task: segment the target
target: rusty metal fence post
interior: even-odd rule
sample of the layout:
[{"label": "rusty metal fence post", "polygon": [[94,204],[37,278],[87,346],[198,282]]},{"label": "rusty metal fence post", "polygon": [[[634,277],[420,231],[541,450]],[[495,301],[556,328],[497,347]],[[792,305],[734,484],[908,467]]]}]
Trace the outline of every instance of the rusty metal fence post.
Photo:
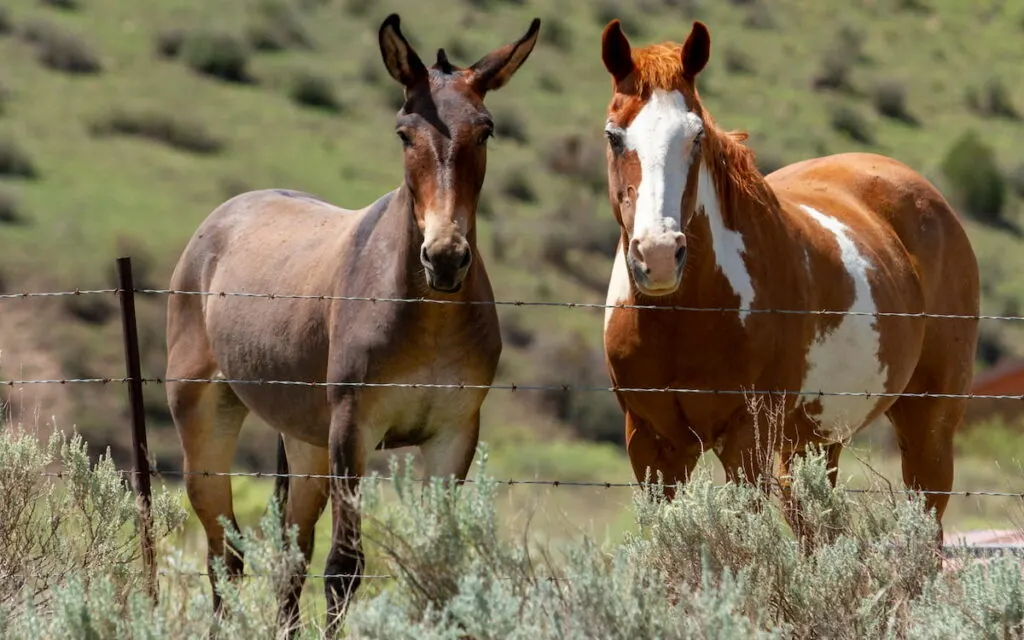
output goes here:
[{"label": "rusty metal fence post", "polygon": [[133,476],[140,513],[140,540],[142,557],[149,593],[153,600],[157,600],[156,563],[153,530],[151,494],[151,482],[142,388],[142,378],[135,307],[133,276],[130,257],[117,258],[117,265],[119,285],[118,290],[122,320],[124,349],[132,434],[134,472]]}]

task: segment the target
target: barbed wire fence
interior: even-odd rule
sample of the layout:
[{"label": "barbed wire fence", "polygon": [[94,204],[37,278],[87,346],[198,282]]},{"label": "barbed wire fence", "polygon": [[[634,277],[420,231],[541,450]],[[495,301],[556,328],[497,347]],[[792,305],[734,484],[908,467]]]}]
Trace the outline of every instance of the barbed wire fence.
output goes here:
[{"label": "barbed wire fence", "polygon": [[[628,309],[684,312],[835,316],[855,316],[1015,322],[1024,321],[1024,316],[983,314],[971,315],[907,312],[710,307],[545,301],[497,300],[459,300],[321,295],[232,291],[194,291],[134,287],[130,257],[117,259],[118,286],[113,288],[11,293],[0,294],[0,301],[75,296],[112,295],[118,298],[121,312],[125,376],[33,379],[0,379],[0,386],[17,387],[31,385],[121,384],[127,387],[132,438],[132,469],[118,471],[130,480],[137,494],[140,511],[140,544],[150,592],[155,598],[158,576],[210,576],[205,572],[157,570],[152,528],[151,479],[157,477],[220,476],[229,477],[323,479],[341,480],[358,479],[351,476],[263,472],[194,472],[151,469],[143,397],[143,385],[178,383],[315,387],[378,387],[415,389],[492,390],[515,392],[604,392],[787,396],[892,398],[905,397],[980,400],[1024,401],[1024,394],[933,393],[884,392],[865,390],[813,390],[662,388],[645,388],[562,384],[556,385],[505,383],[486,385],[451,383],[389,382],[207,378],[168,378],[143,375],[135,309],[135,295],[168,296],[172,295],[280,300],[364,302],[370,304],[423,304],[513,307],[536,307],[595,310]],[[494,479],[490,481],[509,486],[587,487],[607,489],[644,487],[642,482],[584,481],[549,479]],[[905,489],[846,488],[848,493],[871,494],[917,493],[961,497],[985,497],[1024,500],[1024,492],[992,490],[917,491]],[[349,576],[308,573],[304,577],[315,579]],[[393,579],[392,575],[369,574],[359,576],[366,579]],[[61,479],[64,472],[54,471],[42,475]],[[430,478],[413,478],[418,482],[426,482]],[[464,483],[474,483],[475,479],[467,478]],[[255,573],[244,577],[261,577]]]}]

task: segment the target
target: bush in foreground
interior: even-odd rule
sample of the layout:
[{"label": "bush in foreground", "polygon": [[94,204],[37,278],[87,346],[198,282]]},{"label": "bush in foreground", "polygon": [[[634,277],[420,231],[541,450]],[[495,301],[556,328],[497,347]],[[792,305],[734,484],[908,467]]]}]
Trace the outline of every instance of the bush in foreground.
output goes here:
[{"label": "bush in foreground", "polygon": [[[793,469],[793,489],[815,543],[795,544],[775,505],[753,487],[715,484],[702,472],[671,502],[662,498],[660,484],[647,484],[635,493],[636,530],[622,543],[601,545],[586,536],[560,551],[541,548],[523,531],[507,531],[497,511],[500,485],[486,474],[487,454],[480,452],[475,481],[458,488],[449,480],[418,481],[392,459],[390,485],[377,476],[365,481],[360,495],[366,547],[372,563],[383,562],[394,579],[377,593],[366,586],[348,614],[345,637],[423,640],[458,638],[804,638],[965,638],[1020,637],[1024,630],[1024,583],[1021,559],[1005,553],[983,565],[958,556],[942,571],[931,547],[937,528],[919,498],[855,499],[841,487],[829,486],[823,455],[814,455]],[[0,528],[0,636],[12,638],[61,637],[275,637],[275,596],[301,564],[293,530],[283,530],[277,506],[271,505],[256,531],[229,530],[230,543],[245,554],[247,573],[258,577],[222,586],[227,615],[214,621],[206,584],[186,577],[198,568],[177,553],[162,559],[167,576],[156,606],[145,596],[134,555],[136,518],[132,494],[108,460],[90,466],[81,440],[56,437],[45,447],[29,437],[0,432]],[[180,524],[184,511],[164,492],[155,501],[159,535]],[[61,481],[43,480],[39,472],[55,461],[65,469]],[[319,637],[322,611],[300,631],[299,637]],[[46,577],[38,583],[15,578],[31,570]]]},{"label": "bush in foreground", "polygon": [[714,486],[709,475],[698,475],[675,501],[665,502],[656,483],[635,494],[638,531],[618,547],[604,548],[586,538],[557,558],[524,545],[522,534],[504,535],[496,511],[498,484],[484,477],[460,489],[439,480],[421,486],[392,466],[398,502],[385,503],[374,481],[364,487],[363,504],[369,514],[367,541],[385,557],[397,584],[354,607],[348,622],[352,638],[571,638],[900,637],[1006,637],[1024,632],[1024,603],[1021,559],[1005,554],[982,566],[961,557],[941,572],[932,545],[937,527],[919,498],[857,501],[846,491],[829,485],[823,456],[809,458],[794,470],[794,491],[801,499],[803,517],[819,542],[802,548],[792,540],[777,508],[755,489],[739,485]]}]

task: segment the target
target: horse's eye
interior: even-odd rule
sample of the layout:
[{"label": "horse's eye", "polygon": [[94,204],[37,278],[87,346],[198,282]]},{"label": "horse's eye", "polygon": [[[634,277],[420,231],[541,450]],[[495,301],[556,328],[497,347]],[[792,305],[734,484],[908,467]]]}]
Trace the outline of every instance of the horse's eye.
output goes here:
[{"label": "horse's eye", "polygon": [[396,133],[405,148],[411,147],[412,143],[410,136],[403,130],[397,130]]},{"label": "horse's eye", "polygon": [[487,141],[491,138],[493,134],[493,130],[489,129],[486,129],[480,133],[477,141],[478,145],[482,146],[486,145]]},{"label": "horse's eye", "polygon": [[623,136],[621,132],[614,130],[605,130],[605,135],[613,152],[617,155],[622,153],[624,146]]}]

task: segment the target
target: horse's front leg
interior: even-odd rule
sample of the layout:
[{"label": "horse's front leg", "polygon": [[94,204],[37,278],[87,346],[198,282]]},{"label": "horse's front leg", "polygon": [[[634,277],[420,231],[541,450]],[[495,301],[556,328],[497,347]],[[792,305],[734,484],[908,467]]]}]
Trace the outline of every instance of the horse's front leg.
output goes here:
[{"label": "horse's front leg", "polygon": [[327,637],[335,636],[351,599],[359,588],[365,563],[361,537],[361,519],[358,502],[359,479],[365,472],[366,454],[357,419],[358,391],[340,390],[332,395],[332,415],[329,438],[329,451],[331,472],[330,493],[332,512],[332,538],[325,569],[325,588],[327,603]]},{"label": "horse's front leg", "polygon": [[702,453],[699,444],[681,447],[669,440],[659,436],[652,425],[627,409],[625,419],[627,453],[638,481],[643,482],[650,471],[650,482],[657,482],[659,472],[662,476],[665,497],[670,500],[674,497],[677,484],[686,484]]}]

